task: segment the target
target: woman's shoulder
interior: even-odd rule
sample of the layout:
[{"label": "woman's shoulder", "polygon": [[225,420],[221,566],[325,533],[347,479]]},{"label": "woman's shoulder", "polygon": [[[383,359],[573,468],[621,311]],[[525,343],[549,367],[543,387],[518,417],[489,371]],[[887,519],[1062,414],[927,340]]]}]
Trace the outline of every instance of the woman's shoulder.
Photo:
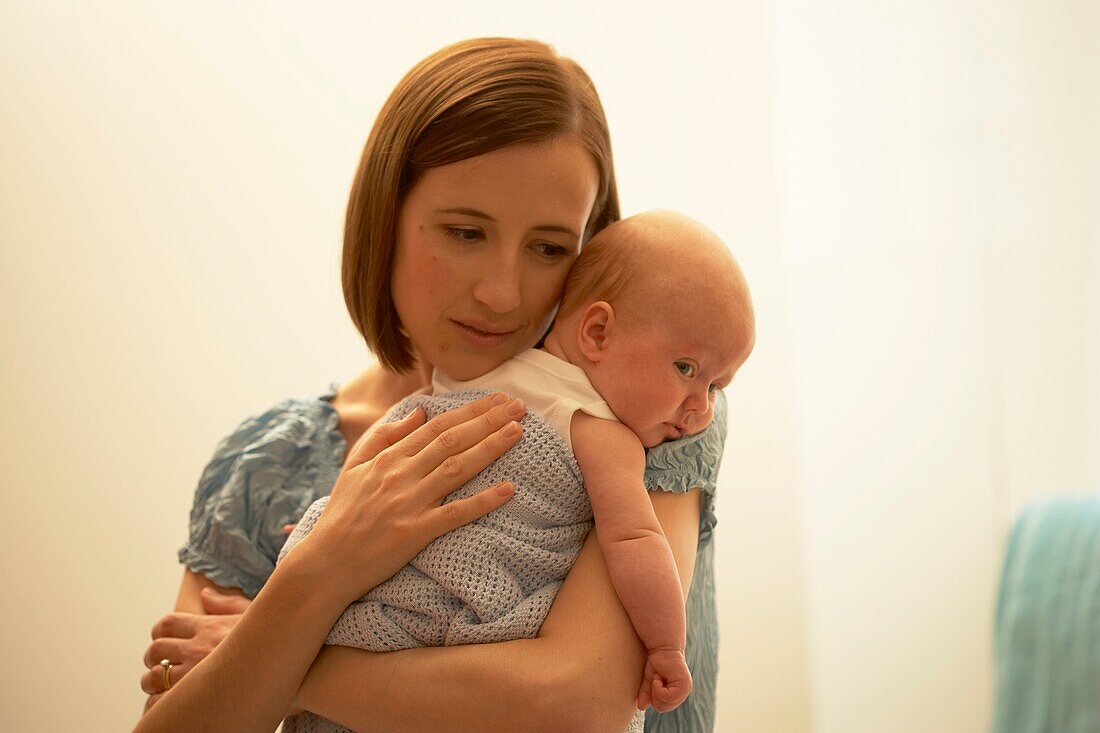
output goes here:
[{"label": "woman's shoulder", "polygon": [[726,395],[719,389],[715,398],[714,418],[708,428],[695,435],[664,443],[647,450],[645,477],[646,488],[652,491],[660,490],[681,493],[697,488],[702,489],[703,501],[700,522],[700,543],[707,541],[717,521],[714,511],[714,498],[728,427]]},{"label": "woman's shoulder", "polygon": [[331,401],[336,394],[339,385],[333,384],[319,394],[284,399],[265,409],[247,417],[236,426],[216,447],[214,458],[235,456],[269,450],[274,445],[284,443],[301,447],[319,438],[337,431],[339,416]]},{"label": "woman's shoulder", "polygon": [[253,597],[273,569],[275,560],[285,538],[282,526],[296,521],[315,499],[329,492],[342,464],[345,446],[338,428],[338,414],[329,401],[335,393],[334,387],[320,394],[283,400],[243,420],[230,434],[218,443],[196,486],[190,519],[188,543],[180,550],[179,557],[190,569],[203,574],[218,584],[240,588]]},{"label": "woman's shoulder", "polygon": [[194,513],[221,501],[221,495],[229,492],[255,495],[276,490],[286,490],[300,473],[303,479],[315,478],[317,474],[330,474],[342,465],[346,447],[344,439],[339,430],[339,415],[331,401],[336,392],[336,384],[318,394],[284,399],[265,409],[246,418],[218,443],[199,480],[195,495]]}]

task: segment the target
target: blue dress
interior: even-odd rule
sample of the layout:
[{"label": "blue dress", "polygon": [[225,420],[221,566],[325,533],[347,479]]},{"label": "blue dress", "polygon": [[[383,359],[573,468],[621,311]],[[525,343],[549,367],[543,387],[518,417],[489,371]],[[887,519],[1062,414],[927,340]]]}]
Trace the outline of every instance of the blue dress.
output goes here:
[{"label": "blue dress", "polygon": [[[219,444],[199,481],[190,517],[190,540],[179,550],[179,559],[186,567],[220,585],[241,588],[250,598],[255,596],[274,570],[275,562],[286,537],[281,527],[297,521],[315,500],[330,493],[344,461],[346,442],[338,429],[339,415],[331,403],[337,389],[336,385],[317,397],[285,400],[259,415],[247,419]],[[713,423],[704,432],[648,449],[645,482],[648,489],[685,492],[697,486],[703,490],[698,551],[686,609],[688,627],[686,657],[695,684],[687,702],[668,714],[647,710],[646,733],[677,731],[700,733],[714,730],[718,637],[714,572],[714,491],[728,425],[725,395],[718,392]]]}]

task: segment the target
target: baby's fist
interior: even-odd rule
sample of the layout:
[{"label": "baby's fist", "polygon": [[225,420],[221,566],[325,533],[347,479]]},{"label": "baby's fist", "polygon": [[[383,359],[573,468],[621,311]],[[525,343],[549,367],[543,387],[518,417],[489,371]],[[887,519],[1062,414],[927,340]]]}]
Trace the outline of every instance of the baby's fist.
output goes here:
[{"label": "baby's fist", "polygon": [[648,653],[642,681],[639,691],[637,703],[638,709],[643,710],[651,705],[659,712],[665,713],[674,709],[684,702],[692,690],[692,679],[682,650],[655,650]]}]

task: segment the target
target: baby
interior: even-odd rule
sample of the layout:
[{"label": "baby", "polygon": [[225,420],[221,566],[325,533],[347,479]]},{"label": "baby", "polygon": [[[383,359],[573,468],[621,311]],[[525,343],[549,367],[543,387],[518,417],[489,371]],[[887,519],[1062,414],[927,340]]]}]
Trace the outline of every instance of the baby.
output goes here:
[{"label": "baby", "polygon": [[[384,420],[399,420],[420,405],[429,417],[497,390],[525,400],[524,436],[507,454],[447,498],[463,498],[508,479],[517,487],[511,500],[487,516],[438,538],[400,571],[345,611],[325,642],[383,652],[417,646],[489,642],[535,636],[594,519],[597,536],[615,589],[648,653],[638,701],[643,711],[656,694],[665,706],[680,705],[692,689],[685,657],[685,598],[671,551],[644,488],[645,448],[705,430],[712,418],[716,390],[727,386],[754,346],[753,311],[745,278],[723,242],[698,223],[671,212],[651,212],[613,224],[587,243],[570,273],[559,313],[541,349],[526,351],[480,377],[459,383],[436,370],[432,396],[413,396],[396,405]],[[286,719],[285,731],[340,729],[309,712]],[[284,546],[281,557],[311,529],[328,499],[313,504]],[[637,714],[630,730],[640,729],[643,717]]]}]

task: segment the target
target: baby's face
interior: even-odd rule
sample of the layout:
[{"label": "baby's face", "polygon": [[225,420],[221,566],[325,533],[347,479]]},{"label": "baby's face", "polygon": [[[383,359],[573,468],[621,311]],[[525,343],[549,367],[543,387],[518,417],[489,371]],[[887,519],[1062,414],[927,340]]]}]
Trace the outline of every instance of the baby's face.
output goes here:
[{"label": "baby's face", "polygon": [[717,390],[728,385],[754,345],[754,314],[745,277],[724,242],[701,224],[674,212],[658,211],[640,214],[605,228],[588,245],[590,256],[581,255],[576,286],[565,298],[581,300],[594,277],[618,277],[587,292],[603,294],[609,300],[571,306],[563,330],[577,329],[557,342],[567,344],[576,338],[588,378],[619,419],[649,447],[704,430],[712,420]]},{"label": "baby's face", "polygon": [[627,333],[609,343],[600,392],[619,419],[636,433],[646,448],[704,430],[712,421],[717,390],[727,387],[752,348],[752,334],[742,325],[716,319],[703,308],[695,308],[689,318],[683,314],[657,314],[638,321]]}]

